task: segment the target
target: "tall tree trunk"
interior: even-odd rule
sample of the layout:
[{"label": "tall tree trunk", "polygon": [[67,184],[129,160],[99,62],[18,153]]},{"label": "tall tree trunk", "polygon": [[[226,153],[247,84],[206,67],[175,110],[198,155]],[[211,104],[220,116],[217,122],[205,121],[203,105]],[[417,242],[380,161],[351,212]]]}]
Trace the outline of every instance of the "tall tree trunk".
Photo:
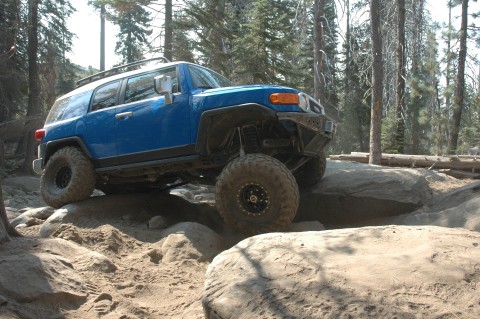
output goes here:
[{"label": "tall tree trunk", "polygon": [[369,164],[381,164],[381,128],[383,104],[383,63],[382,42],[382,38],[380,18],[380,0],[371,0],[370,4],[371,26],[372,53],[373,57],[372,84],[372,99],[371,116],[370,139],[370,151]]},{"label": "tall tree trunk", "polygon": [[135,58],[133,56],[132,42],[132,32],[129,31],[127,34],[127,45],[126,43],[127,51],[126,53],[127,57],[127,63],[131,63],[134,62]]},{"label": "tall tree trunk", "polygon": [[105,69],[105,27],[106,11],[105,4],[101,4],[100,9],[100,71],[104,71]]},{"label": "tall tree trunk", "polygon": [[452,0],[449,0],[448,5],[448,25],[447,42],[447,46],[446,51],[447,49],[446,62],[446,85],[447,91],[445,95],[445,102],[447,111],[446,113],[448,114],[451,107],[451,94],[449,90],[451,83],[451,74],[450,70],[452,63],[452,57],[453,55],[451,51],[452,49],[452,44],[451,46],[452,38]]},{"label": "tall tree trunk", "polygon": [[164,57],[171,61],[172,60],[173,44],[173,26],[172,5],[172,0],[166,0],[165,5],[165,27],[164,48]]},{"label": "tall tree trunk", "polygon": [[[224,25],[226,17],[226,0],[214,0],[216,18],[219,22],[222,27],[215,27],[211,29],[211,37],[210,37],[213,47],[211,59],[209,59],[209,63],[215,71],[216,70],[221,71],[228,74],[228,61],[226,57],[226,52],[224,44],[224,35],[225,29]],[[253,82],[255,83],[261,83],[261,80],[254,80],[259,82]]]},{"label": "tall tree trunk", "polygon": [[[423,25],[423,20],[424,0],[415,0],[419,4],[414,6],[413,10],[415,16],[414,20],[412,48],[412,59],[411,63],[412,65],[411,72],[414,77],[418,77],[419,68],[419,64],[422,58],[421,53]],[[421,103],[420,98],[417,93],[412,99],[410,111],[409,113],[411,120],[412,143],[411,150],[411,154],[419,154],[420,150],[420,124],[419,120]]]},{"label": "tall tree trunk", "polygon": [[0,181],[0,244],[10,240],[10,236],[20,236],[20,235],[11,225],[8,220],[4,203],[2,188],[1,183],[1,179]]},{"label": "tall tree trunk", "polygon": [[397,32],[396,63],[397,72],[396,73],[396,132],[395,136],[396,144],[396,149],[400,154],[404,153],[405,141],[405,118],[404,113],[405,103],[404,99],[405,91],[405,22],[405,0],[397,0]]},{"label": "tall tree trunk", "polygon": [[462,0],[462,18],[460,34],[460,48],[458,58],[458,68],[453,110],[452,123],[449,146],[449,154],[455,154],[457,150],[458,139],[460,127],[463,108],[464,100],[465,78],[465,70],[467,47],[467,36],[468,14],[468,0]]},{"label": "tall tree trunk", "polygon": [[350,27],[350,9],[349,0],[346,0],[345,3],[346,17],[346,21],[345,25],[346,27],[345,42],[345,71],[344,84],[343,91],[344,89],[343,102],[343,120],[348,121],[356,126],[351,128],[357,132],[357,134],[351,134],[351,138],[346,139],[345,151],[350,152],[352,148],[352,142],[355,137],[357,138],[360,145],[361,145],[362,137],[361,133],[362,129],[361,122],[359,117],[355,117],[356,121],[352,121],[354,117],[353,114],[354,106],[351,102],[353,98],[353,91],[351,87],[352,67],[352,63],[351,59],[352,53],[352,48]]},{"label": "tall tree trunk", "polygon": [[39,96],[39,80],[37,59],[38,49],[38,0],[28,0],[28,47],[27,51],[28,57],[28,65],[29,77],[28,81],[29,85],[28,102],[27,110],[24,133],[25,149],[25,161],[21,171],[28,173],[33,173],[32,164],[35,154],[36,143],[34,139],[34,132],[37,127],[33,124],[38,121],[37,117],[41,114],[41,106]]},{"label": "tall tree trunk", "polygon": [[324,99],[325,84],[323,70],[324,72],[323,59],[324,49],[323,36],[324,30],[323,26],[324,12],[324,0],[315,0],[314,17],[314,97],[319,100],[323,103]]}]

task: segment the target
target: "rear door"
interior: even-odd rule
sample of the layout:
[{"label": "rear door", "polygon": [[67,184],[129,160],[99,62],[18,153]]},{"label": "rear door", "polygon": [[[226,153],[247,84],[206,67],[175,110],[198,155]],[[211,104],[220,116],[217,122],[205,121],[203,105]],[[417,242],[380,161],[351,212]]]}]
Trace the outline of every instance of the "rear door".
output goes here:
[{"label": "rear door", "polygon": [[[166,68],[130,77],[123,82],[121,104],[116,108],[115,121],[115,131],[117,144],[118,164],[126,164],[184,155],[183,152],[188,153],[187,146],[190,142],[190,131],[189,126],[190,112],[188,95],[180,91],[179,79],[176,65]],[[165,75],[171,76],[173,85],[173,103],[166,105],[164,96],[157,94],[154,90],[154,76]]]},{"label": "rear door", "polygon": [[121,82],[120,80],[116,80],[103,85],[99,87],[94,91],[89,112],[86,117],[86,143],[89,147],[94,159],[99,160],[99,166],[109,166],[115,164],[115,160],[117,153],[116,146],[115,127],[114,129],[116,111],[115,106],[117,103],[119,90]]}]

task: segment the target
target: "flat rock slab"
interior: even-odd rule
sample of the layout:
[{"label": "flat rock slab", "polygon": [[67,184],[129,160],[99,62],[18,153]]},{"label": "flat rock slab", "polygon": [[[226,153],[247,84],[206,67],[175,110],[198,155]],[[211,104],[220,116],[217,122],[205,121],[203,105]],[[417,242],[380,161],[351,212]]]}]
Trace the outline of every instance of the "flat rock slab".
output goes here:
[{"label": "flat rock slab", "polygon": [[208,267],[202,301],[207,319],[274,318],[474,318],[480,318],[480,234],[466,230],[435,227],[384,226],[298,233],[272,233],[249,238],[217,256]]},{"label": "flat rock slab", "polygon": [[470,230],[480,232],[480,196],[462,203],[458,206],[447,209],[439,212],[419,213],[410,214],[405,217],[401,223],[401,224],[412,225],[433,225],[447,227],[461,227]]},{"label": "flat rock slab", "polygon": [[302,195],[296,220],[318,220],[329,228],[347,224],[351,226],[364,226],[369,219],[396,216],[414,211],[424,204],[430,201],[432,193],[426,178],[432,178],[432,172],[424,169],[396,169],[370,165],[351,163],[337,163],[333,161],[328,161],[326,175],[313,190]]},{"label": "flat rock slab", "polygon": [[455,228],[459,227],[474,231],[480,232],[480,182],[475,182],[461,188],[434,196],[430,205],[426,205],[419,209],[409,214],[398,216],[389,220],[389,224],[412,225],[430,225]]}]

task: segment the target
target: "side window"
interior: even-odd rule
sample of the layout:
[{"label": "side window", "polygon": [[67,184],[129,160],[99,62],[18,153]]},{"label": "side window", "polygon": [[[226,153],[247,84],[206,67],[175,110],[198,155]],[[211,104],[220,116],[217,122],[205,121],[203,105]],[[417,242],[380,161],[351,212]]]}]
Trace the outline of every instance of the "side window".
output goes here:
[{"label": "side window", "polygon": [[92,105],[92,111],[94,111],[110,107],[115,105],[116,101],[117,92],[119,85],[120,81],[116,81],[111,83],[110,83],[103,86],[98,89],[97,90],[94,95]]},{"label": "side window", "polygon": [[124,103],[129,103],[154,97],[158,95],[154,89],[154,77],[161,75],[166,75],[171,76],[172,80],[173,88],[173,93],[176,93],[180,91],[179,88],[176,67],[172,67],[170,68],[164,69],[149,73],[133,77],[128,79],[126,88],[125,92],[125,96]]},{"label": "side window", "polygon": [[86,114],[91,97],[92,91],[87,91],[59,100],[57,100],[51,109],[48,116],[46,120],[46,124],[68,119],[81,116]]}]

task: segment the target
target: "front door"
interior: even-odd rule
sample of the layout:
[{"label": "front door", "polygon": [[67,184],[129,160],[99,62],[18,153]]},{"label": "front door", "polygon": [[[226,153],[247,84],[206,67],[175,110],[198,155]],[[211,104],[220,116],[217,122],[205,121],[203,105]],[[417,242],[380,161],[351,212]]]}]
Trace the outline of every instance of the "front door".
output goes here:
[{"label": "front door", "polygon": [[[123,84],[122,92],[124,92],[122,102],[116,109],[115,116],[115,130],[118,159],[118,164],[124,164],[140,162],[178,156],[178,150],[185,149],[190,143],[190,130],[189,126],[190,112],[188,94],[179,93],[178,73],[175,66],[138,75],[127,79]],[[154,92],[154,76],[165,75],[171,76],[173,85],[173,104],[165,104],[165,97]]]}]

